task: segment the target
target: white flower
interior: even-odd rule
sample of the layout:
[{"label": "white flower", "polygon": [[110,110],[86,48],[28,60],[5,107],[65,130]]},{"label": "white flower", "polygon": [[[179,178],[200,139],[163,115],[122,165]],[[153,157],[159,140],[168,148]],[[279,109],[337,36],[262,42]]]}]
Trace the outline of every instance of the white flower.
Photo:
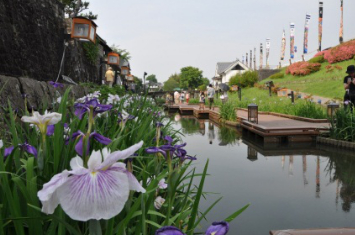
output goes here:
[{"label": "white flower", "polygon": [[85,168],[82,158],[78,156],[70,160],[71,171],[66,170],[53,176],[49,182],[43,185],[43,189],[38,192],[38,196],[42,203],[42,212],[49,214],[53,214],[56,207],[60,204],[62,208],[72,219],[80,221],[87,221],[91,219],[99,220],[103,219],[107,220],[115,216],[120,213],[128,199],[130,190],[132,190],[144,193],[145,189],[141,186],[133,174],[128,171],[124,163],[116,161],[125,159],[132,156],[136,151],[142,147],[144,141],[142,141],[122,151],[117,151],[110,153],[108,149],[104,148],[101,155],[100,151],[94,151],[91,155],[87,164],[88,168]]},{"label": "white flower", "polygon": [[3,146],[3,142],[4,141],[0,140],[0,150]]},{"label": "white flower", "polygon": [[115,104],[119,102],[120,102],[120,97],[117,95],[115,95],[109,94],[108,101],[107,99],[107,104]]},{"label": "white flower", "polygon": [[59,96],[56,101],[57,103],[61,103],[62,98],[63,97]]},{"label": "white flower", "polygon": [[160,196],[159,195],[156,199],[155,198],[154,205],[157,210],[161,210],[160,209],[164,203],[165,201],[165,199]]},{"label": "white flower", "polygon": [[53,125],[58,123],[62,118],[62,114],[54,112],[52,113],[48,113],[47,111],[42,115],[38,114],[40,113],[36,111],[37,112],[33,112],[33,116],[23,116],[21,119],[22,122],[30,123],[36,125],[42,133],[45,133],[46,127],[49,125]]},{"label": "white flower", "polygon": [[164,178],[160,180],[158,184],[158,187],[161,189],[165,189],[169,186],[165,183],[165,179]]}]

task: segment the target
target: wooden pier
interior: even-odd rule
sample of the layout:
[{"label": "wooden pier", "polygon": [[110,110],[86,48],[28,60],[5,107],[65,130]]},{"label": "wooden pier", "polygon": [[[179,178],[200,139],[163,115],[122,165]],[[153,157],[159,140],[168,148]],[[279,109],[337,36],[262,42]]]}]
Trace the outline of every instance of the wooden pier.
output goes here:
[{"label": "wooden pier", "polygon": [[248,121],[247,110],[243,109],[236,109],[237,118],[237,122],[231,122],[225,121],[220,118],[219,108],[215,107],[213,111],[208,108],[200,109],[198,105],[192,105],[182,104],[178,105],[174,105],[168,105],[167,108],[169,112],[178,112],[182,115],[192,115],[199,119],[210,119],[216,122],[225,122],[227,125],[238,126],[242,128],[244,133],[250,138],[261,139],[266,143],[291,142],[313,142],[317,136],[329,130],[330,125],[327,119],[315,119],[305,118],[269,112],[259,112],[258,123],[253,123]]}]

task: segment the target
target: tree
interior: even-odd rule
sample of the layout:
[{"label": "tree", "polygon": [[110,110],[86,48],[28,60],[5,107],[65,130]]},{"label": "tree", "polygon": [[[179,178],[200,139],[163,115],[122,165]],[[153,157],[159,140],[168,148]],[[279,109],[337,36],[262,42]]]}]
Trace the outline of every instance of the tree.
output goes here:
[{"label": "tree", "polygon": [[[93,20],[97,19],[98,15],[94,15],[91,11],[88,13],[83,14],[82,12],[89,9],[89,4],[91,3],[84,1],[84,2],[80,0],[61,0],[61,1],[64,5],[64,9],[65,13],[69,15],[69,17],[82,16],[90,19]],[[78,14],[81,13],[80,15]]]},{"label": "tree", "polygon": [[186,89],[191,88],[189,89],[194,89],[203,84],[203,76],[202,74],[203,72],[197,68],[190,66],[182,68],[181,67],[180,80],[180,86],[181,88]]},{"label": "tree", "polygon": [[203,85],[208,86],[210,84],[210,80],[207,78],[203,78],[202,81],[203,81]]},{"label": "tree", "polygon": [[174,90],[174,89],[179,87],[180,83],[180,77],[179,75],[175,73],[176,74],[172,74],[167,81],[164,82],[164,88],[163,86],[164,91],[170,91]]},{"label": "tree", "polygon": [[156,76],[157,75],[152,74],[150,75],[146,78],[146,81],[149,81],[149,83],[157,83],[158,82]]},{"label": "tree", "polygon": [[129,52],[125,49],[123,49],[119,48],[119,45],[112,44],[111,47],[112,50],[117,53],[120,54],[120,58],[121,60],[125,60],[129,61],[131,58],[131,56]]},{"label": "tree", "polygon": [[133,75],[133,78],[136,85],[136,91],[141,91],[143,88],[143,84],[142,79],[139,78]]}]

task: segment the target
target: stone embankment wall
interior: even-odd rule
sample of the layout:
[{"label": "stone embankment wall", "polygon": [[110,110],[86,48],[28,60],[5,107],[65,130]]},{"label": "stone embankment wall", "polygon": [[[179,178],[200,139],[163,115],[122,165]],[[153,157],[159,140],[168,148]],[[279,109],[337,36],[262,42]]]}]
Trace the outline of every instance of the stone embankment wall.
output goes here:
[{"label": "stone embankment wall", "polygon": [[63,50],[64,30],[64,7],[60,2],[53,0],[0,0],[0,74],[17,77],[24,76],[43,81],[53,80],[57,75]]},{"label": "stone embankment wall", "polygon": [[[83,42],[68,39],[65,35],[70,32],[71,20],[65,19],[64,10],[64,5],[56,0],[0,0],[0,106],[5,107],[8,99],[14,108],[24,109],[24,101],[21,94],[28,94],[27,104],[28,108],[38,109],[43,102],[47,102],[50,106],[56,96],[56,91],[48,83],[48,81],[55,81],[58,75],[65,45],[65,41],[68,41],[64,62],[62,69],[61,74],[69,77],[76,82],[102,82],[99,74],[100,60],[104,56],[103,47],[99,44],[99,56],[95,63],[89,62],[83,47]],[[72,91],[72,95],[77,98],[83,96],[86,91],[78,86],[73,86]],[[58,89],[62,94],[65,89]],[[60,78],[58,82],[65,83]]]},{"label": "stone embankment wall", "polygon": [[[12,77],[0,75],[0,108],[7,107],[7,102],[9,101],[13,109],[25,110],[25,102],[24,95],[26,95],[26,104],[29,111],[33,109],[38,111],[42,106],[43,104],[47,104],[47,106],[50,110],[52,107],[54,102],[56,102],[57,98],[62,96],[66,90],[69,86],[67,85],[63,88],[55,88],[46,81],[39,81],[31,79],[27,77]],[[88,89],[78,85],[74,85],[76,86],[71,86],[70,97],[76,99],[84,96],[88,93]],[[3,110],[0,109],[1,114]]]},{"label": "stone embankment wall", "polygon": [[262,70],[258,70],[259,77],[259,81],[263,80],[267,78],[276,73],[278,73],[281,71],[278,69],[260,69]]}]

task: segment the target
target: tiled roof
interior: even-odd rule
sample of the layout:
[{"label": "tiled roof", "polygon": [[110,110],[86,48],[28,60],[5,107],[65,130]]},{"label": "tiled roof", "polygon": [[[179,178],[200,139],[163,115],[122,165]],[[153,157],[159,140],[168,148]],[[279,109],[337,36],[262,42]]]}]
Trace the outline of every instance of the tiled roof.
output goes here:
[{"label": "tiled roof", "polygon": [[235,63],[236,62],[218,62],[217,65],[217,73],[220,74],[226,71],[231,65]]}]

